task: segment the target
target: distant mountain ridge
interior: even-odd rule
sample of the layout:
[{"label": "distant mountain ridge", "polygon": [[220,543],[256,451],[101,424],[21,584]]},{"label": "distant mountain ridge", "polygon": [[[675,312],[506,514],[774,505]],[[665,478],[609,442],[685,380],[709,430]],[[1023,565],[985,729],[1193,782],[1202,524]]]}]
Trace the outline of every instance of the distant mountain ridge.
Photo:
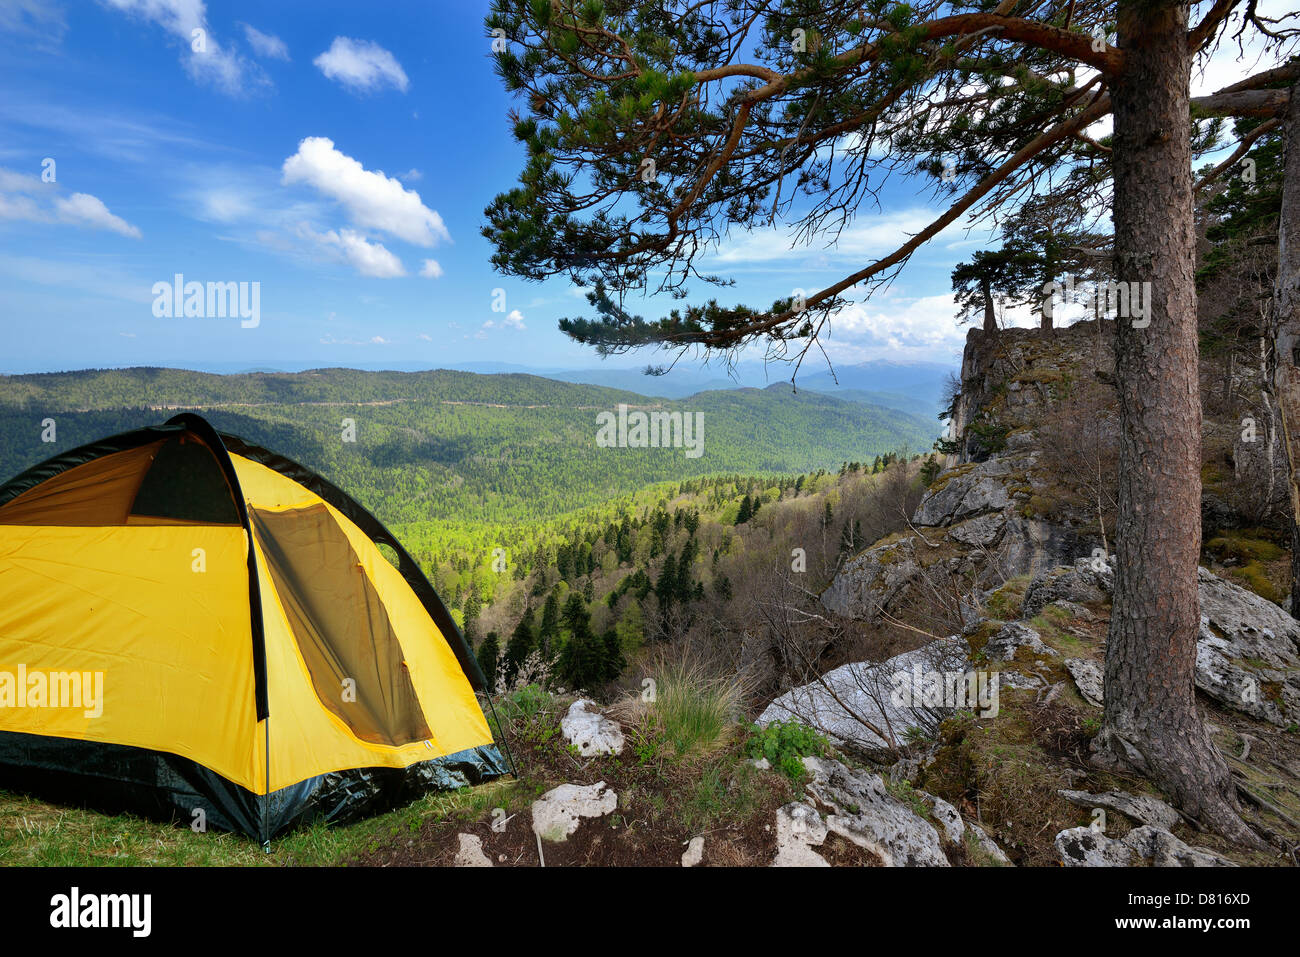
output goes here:
[{"label": "distant mountain ridge", "polygon": [[[410,372],[339,369],[224,375],[158,367],[18,375],[0,378],[0,482],[53,454],[127,429],[162,422],[181,409],[197,410],[220,428],[286,454],[352,491],[386,521],[530,522],[584,508],[656,483],[712,474],[776,475],[812,472],[897,451],[928,452],[938,431],[937,421],[889,408],[783,386],[702,391],[681,399],[665,399],[597,385],[572,383],[520,373],[483,374],[451,370]],[[622,405],[701,415],[704,454],[687,458],[680,447],[606,448],[596,444],[598,415]],[[50,416],[57,421],[57,443],[42,442],[40,423]],[[339,437],[344,418],[356,420],[357,443],[345,444]]]},{"label": "distant mountain ridge", "polygon": [[[722,391],[748,387],[761,389],[778,384],[790,388],[787,365],[752,362],[737,364],[731,376],[722,366],[677,366],[663,376],[644,375],[644,367],[600,366],[580,369],[526,366],[508,362],[486,361],[452,363],[445,369],[431,369],[426,362],[413,360],[388,363],[361,363],[349,369],[359,372],[425,373],[439,371],[455,371],[486,375],[527,375],[561,382],[597,386],[657,398],[680,399],[705,391]],[[930,420],[938,412],[944,383],[956,367],[927,362],[905,363],[875,360],[835,368],[833,372],[804,370],[793,385],[799,391],[813,391],[836,396],[846,400],[895,409]],[[196,373],[229,376],[257,374],[296,375],[334,367],[307,368],[304,364],[287,364],[289,369],[267,359],[242,362],[197,363]],[[147,368],[189,368],[189,364],[176,362]],[[48,373],[15,373],[10,378],[21,378]]]},{"label": "distant mountain ridge", "polygon": [[[810,374],[805,369],[792,384],[797,391],[814,391],[852,401],[884,406],[928,418],[937,414],[945,384],[957,367],[928,362],[898,363],[883,360],[874,360]],[[784,365],[741,363],[734,370],[734,377],[721,370],[714,374],[707,368],[676,368],[662,376],[648,376],[638,369],[597,369],[546,371],[539,374],[566,381],[589,383],[671,398],[683,397],[702,391],[779,386],[792,387]]]}]

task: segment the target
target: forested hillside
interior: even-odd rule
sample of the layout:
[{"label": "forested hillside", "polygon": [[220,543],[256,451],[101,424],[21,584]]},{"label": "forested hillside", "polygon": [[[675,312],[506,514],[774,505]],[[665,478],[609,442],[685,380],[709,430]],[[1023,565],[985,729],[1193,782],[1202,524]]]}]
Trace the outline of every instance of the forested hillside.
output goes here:
[{"label": "forested hillside", "polygon": [[[166,420],[176,409],[197,409],[218,427],[303,462],[350,492],[388,523],[442,521],[463,524],[532,522],[601,503],[653,483],[719,473],[792,473],[825,468],[902,449],[928,450],[938,424],[890,410],[809,394],[791,395],[788,388],[707,392],[673,403],[619,391],[518,375],[480,375],[459,372],[387,373],[336,369],[296,374],[210,375],[176,370],[134,369],[0,377],[0,474],[9,477],[50,455],[119,431]],[[703,454],[689,458],[682,448],[600,448],[596,444],[597,414],[619,406],[700,414],[703,425]],[[56,421],[56,443],[42,442],[43,419]],[[345,418],[355,423],[355,442],[344,441]]]},{"label": "forested hillside", "polygon": [[[632,519],[631,535],[666,502],[685,494],[704,497],[695,507],[734,524],[744,494],[776,499],[795,489],[810,492],[818,479],[850,462],[880,469],[899,451],[928,451],[937,422],[813,393],[790,394],[789,386],[709,392],[673,402],[597,387],[510,374],[364,372],[336,369],[294,374],[211,375],[179,370],[133,368],[0,378],[0,471],[5,479],[55,453],[120,431],[165,420],[180,408],[197,410],[219,428],[306,463],[353,495],[391,527],[435,581],[459,616],[468,602],[489,608],[496,599],[519,595],[514,575],[559,575],[578,584],[634,564],[657,575],[664,544],[624,553],[610,566],[602,545],[591,565],[592,546],[611,528]],[[596,414],[619,406],[700,414],[703,427],[703,455],[688,457],[683,448],[602,448],[596,444]],[[355,426],[355,441],[344,441],[345,419]],[[510,575],[497,572],[498,556],[509,563]],[[571,548],[574,562],[555,563]]]}]

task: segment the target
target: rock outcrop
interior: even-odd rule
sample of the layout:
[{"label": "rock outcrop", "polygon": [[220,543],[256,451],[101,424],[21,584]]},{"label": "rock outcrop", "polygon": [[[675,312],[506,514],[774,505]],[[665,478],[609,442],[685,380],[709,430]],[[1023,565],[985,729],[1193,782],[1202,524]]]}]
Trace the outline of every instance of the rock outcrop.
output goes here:
[{"label": "rock outcrop", "polygon": [[483,850],[481,838],[477,836],[463,833],[458,835],[458,850],[453,861],[453,866],[462,867],[493,867],[492,863]]},{"label": "rock outcrop", "polygon": [[955,577],[974,582],[987,590],[1014,576],[1041,572],[1091,555],[1096,543],[1081,529],[1044,520],[1033,512],[1033,485],[1041,480],[1035,452],[1008,452],[982,461],[962,465],[941,476],[926,493],[912,516],[910,531],[889,537],[851,558],[822,593],[822,603],[835,614],[876,623],[910,600],[931,601]]},{"label": "rock outcrop", "polygon": [[1201,568],[1199,588],[1202,619],[1197,649],[1196,687],[1225,706],[1282,727],[1300,722],[1300,623],[1276,605]]},{"label": "rock outcrop", "polygon": [[1104,697],[1104,670],[1101,664],[1093,659],[1081,658],[1071,658],[1064,661],[1064,666],[1071,676],[1083,698],[1094,707],[1102,708]]},{"label": "rock outcrop", "polygon": [[1111,563],[1093,558],[1082,558],[1070,563],[1068,568],[1055,568],[1042,571],[1033,578],[1026,590],[1021,609],[1024,618],[1034,618],[1049,604],[1069,603],[1081,607],[1086,604],[1106,601],[1113,591],[1114,571]]},{"label": "rock outcrop", "polygon": [[542,795],[532,806],[532,827],[539,838],[553,842],[563,842],[576,831],[584,818],[598,818],[613,812],[617,807],[617,794],[606,786],[604,781],[589,785],[563,784]]},{"label": "rock outcrop", "polygon": [[863,752],[892,750],[905,741],[911,728],[930,734],[953,708],[942,704],[927,704],[926,675],[964,673],[968,670],[966,645],[958,637],[910,651],[881,662],[862,662],[845,665],[826,673],[818,680],[790,690],[773,700],[757,719],[759,726],[793,719],[819,730],[839,746],[848,746]]},{"label": "rock outcrop", "polygon": [[[1196,687],[1221,705],[1284,728],[1300,721],[1300,623],[1272,602],[1201,567],[1198,590],[1202,616],[1195,673]],[[1026,592],[1021,611],[1026,618],[1036,615],[1051,603],[1108,601],[1114,582],[1113,566],[1105,564],[1099,569],[1093,559],[1081,559],[1072,567],[1049,570],[1033,579]],[[1087,659],[1071,659],[1064,663],[1087,700],[1101,704],[1101,663]]]},{"label": "rock outcrop", "polygon": [[[904,528],[846,560],[819,598],[828,612],[874,626],[943,622],[943,632],[958,636],[881,662],[844,665],[773,700],[759,723],[794,717],[866,753],[903,739],[911,744],[887,772],[892,787],[916,782],[956,800],[989,765],[971,771],[966,763],[976,732],[996,738],[987,725],[963,716],[933,732],[951,710],[915,707],[864,689],[881,687],[940,646],[962,646],[962,659],[943,668],[993,671],[1024,727],[1048,755],[1033,786],[1040,804],[1102,808],[1133,821],[1133,830],[1119,838],[1088,826],[1062,830],[1055,838],[1055,854],[1067,866],[1221,866],[1230,862],[1211,851],[1188,845],[1172,832],[1184,824],[1180,815],[1158,798],[1119,791],[1100,793],[1072,790],[1085,778],[1087,746],[1105,695],[1105,642],[1117,567],[1106,551],[1116,523],[1103,494],[1084,480],[1094,470],[1066,464],[1095,456],[1097,473],[1114,466],[1106,382],[1113,381],[1112,337],[1103,323],[1087,322],[1057,331],[1011,330],[994,336],[972,330],[963,360],[961,390],[952,409],[957,440],[949,443],[946,465],[925,492]],[[1206,563],[1260,589],[1260,595],[1205,567],[1198,570],[1201,623],[1195,667],[1196,689],[1232,714],[1229,731],[1246,744],[1255,739],[1243,729],[1258,720],[1286,730],[1300,725],[1300,624],[1274,602],[1264,563],[1274,560],[1249,532],[1207,544]],[[935,842],[947,860],[955,843],[964,841],[970,854],[995,863],[1001,851],[976,824],[964,821],[954,805],[916,789],[903,802],[882,785],[809,759],[815,803],[856,809],[827,815],[826,827],[893,863],[936,863]],[[1248,521],[1228,504],[1245,468],[1230,479],[1217,478],[1207,451],[1208,489],[1202,503],[1215,513],[1213,528],[1245,529]],[[1036,863],[1053,854],[1046,836],[1016,835],[1012,797],[1002,793],[998,834]],[[1234,459],[1258,452],[1235,442],[1218,442]],[[1277,480],[1276,463],[1269,459],[1264,484]],[[1293,821],[1261,796],[1259,805]],[[1021,742],[1008,732],[1012,754]]]},{"label": "rock outcrop", "polygon": [[567,743],[577,748],[581,755],[585,757],[600,754],[620,755],[624,746],[624,736],[618,723],[601,714],[596,703],[588,699],[580,699],[573,702],[561,722],[561,729]]},{"label": "rock outcrop", "polygon": [[1179,813],[1163,801],[1149,795],[1136,795],[1117,790],[1099,794],[1063,789],[1059,793],[1072,803],[1085,808],[1104,808],[1113,810],[1141,824],[1148,824],[1168,830],[1177,825],[1181,820]]},{"label": "rock outcrop", "polygon": [[1059,653],[1045,645],[1037,631],[1022,622],[1008,622],[985,644],[985,656],[994,661],[1005,661],[1014,659],[1021,648],[1025,648],[1032,655],[1059,657]]},{"label": "rock outcrop", "polygon": [[821,866],[826,860],[813,849],[823,844],[829,834],[835,834],[878,858],[886,866],[949,866],[955,860],[1004,865],[1011,863],[1003,851],[977,823],[965,821],[953,805],[935,796],[904,785],[900,794],[892,793],[879,773],[851,769],[835,759],[808,757],[803,762],[810,776],[806,785],[807,801],[788,804],[777,812],[778,853],[774,864],[788,866]]},{"label": "rock outcrop", "polygon": [[817,801],[831,810],[825,821],[826,828],[878,856],[886,866],[950,866],[939,836],[934,826],[920,816],[906,803],[890,794],[878,774],[852,771],[836,760],[804,758],[804,764],[813,777],[806,789]]},{"label": "rock outcrop", "polygon": [[795,802],[781,807],[776,814],[776,833],[777,851],[771,866],[778,867],[826,867],[830,864],[813,849],[825,842],[829,830],[815,808],[805,803]]},{"label": "rock outcrop", "polygon": [[1124,867],[1144,863],[1159,867],[1234,867],[1234,863],[1203,848],[1189,846],[1167,830],[1150,825],[1142,825],[1117,840],[1089,827],[1080,827],[1063,830],[1057,834],[1055,841],[1063,865],[1069,867]]}]

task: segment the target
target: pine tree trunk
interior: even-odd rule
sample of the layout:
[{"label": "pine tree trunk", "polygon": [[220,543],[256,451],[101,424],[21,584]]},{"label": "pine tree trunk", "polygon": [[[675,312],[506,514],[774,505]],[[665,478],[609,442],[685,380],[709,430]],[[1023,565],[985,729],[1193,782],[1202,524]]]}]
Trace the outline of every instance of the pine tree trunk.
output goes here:
[{"label": "pine tree trunk", "polygon": [[1287,455],[1292,513],[1291,614],[1300,619],[1300,433],[1300,356],[1300,82],[1291,88],[1285,128],[1286,140],[1282,200],[1279,220],[1278,265],[1273,307],[1275,387],[1282,427],[1283,444]]},{"label": "pine tree trunk", "polygon": [[986,334],[994,334],[997,330],[997,326],[995,314],[994,304],[989,281],[984,279],[981,284],[984,301],[984,307],[983,330]]},{"label": "pine tree trunk", "polygon": [[1184,0],[1120,0],[1119,39],[1127,61],[1114,87],[1114,220],[1116,281],[1150,282],[1149,325],[1138,329],[1130,317],[1116,316],[1116,365],[1121,411],[1121,443],[1115,586],[1106,657],[1104,723],[1093,747],[1098,764],[1137,771],[1153,780],[1180,808],[1231,839],[1258,846],[1259,841],[1240,819],[1229,769],[1212,742],[1195,703],[1194,671],[1199,622],[1197,575],[1200,549],[1201,439],[1189,113],[1188,3]]}]

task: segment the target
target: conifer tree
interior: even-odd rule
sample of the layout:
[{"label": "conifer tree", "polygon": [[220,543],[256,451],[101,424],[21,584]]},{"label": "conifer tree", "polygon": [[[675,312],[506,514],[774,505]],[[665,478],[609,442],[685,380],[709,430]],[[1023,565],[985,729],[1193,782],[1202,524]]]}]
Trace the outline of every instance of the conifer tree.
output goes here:
[{"label": "conifer tree", "polygon": [[497,631],[491,631],[483,641],[476,654],[478,664],[486,679],[488,688],[495,688],[500,655]]},{"label": "conifer tree", "polygon": [[670,552],[665,558],[659,576],[656,581],[654,589],[662,608],[667,608],[676,600],[678,592],[677,564],[674,555]]},{"label": "conifer tree", "polygon": [[559,607],[557,591],[552,590],[548,595],[543,607],[542,618],[538,633],[539,645],[545,655],[551,654],[554,647],[555,640],[558,636],[559,624]]},{"label": "conifer tree", "polygon": [[534,617],[532,609],[529,605],[516,626],[505,649],[503,665],[507,682],[513,681],[522,663],[533,650],[536,644],[536,638],[534,634]]}]

